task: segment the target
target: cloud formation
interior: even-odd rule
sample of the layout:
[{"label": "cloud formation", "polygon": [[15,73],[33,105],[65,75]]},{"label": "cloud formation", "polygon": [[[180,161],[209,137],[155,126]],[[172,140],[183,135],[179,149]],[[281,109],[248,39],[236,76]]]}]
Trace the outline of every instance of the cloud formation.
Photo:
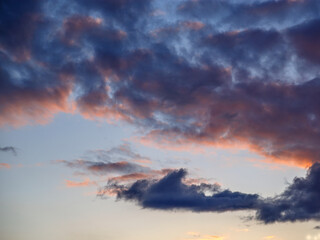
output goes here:
[{"label": "cloud formation", "polygon": [[3,168],[10,169],[11,167],[11,165],[6,163],[0,163],[0,169]]},{"label": "cloud formation", "polygon": [[264,221],[266,223],[280,222],[284,222],[291,221],[289,222],[312,220],[320,220],[320,164],[316,163],[309,169],[307,174],[305,178],[295,178],[292,184],[289,185],[284,192],[279,195],[275,197],[270,199],[266,199],[263,204],[262,203],[257,212],[257,219]]},{"label": "cloud formation", "polygon": [[[181,182],[187,172],[183,169],[181,169],[170,173],[158,181],[148,180],[147,179],[135,181],[128,189],[127,187],[111,183],[112,184],[106,188],[114,188],[118,189],[117,194],[118,199],[138,201],[139,204],[145,208],[150,208],[166,210],[180,209],[185,210],[189,210],[198,212],[207,211],[214,211],[219,212],[244,209],[251,209],[258,199],[258,195],[244,194],[237,192],[232,192],[228,190],[220,191],[218,185],[203,184],[197,185],[187,185]],[[210,191],[214,194],[207,196],[203,191]]]},{"label": "cloud formation", "polygon": [[4,147],[0,147],[0,152],[10,152],[14,155],[17,155],[17,149],[15,147],[11,146],[6,146]]},{"label": "cloud formation", "polygon": [[243,210],[254,210],[256,213],[255,219],[266,224],[277,222],[289,222],[315,220],[320,220],[320,163],[315,163],[308,171],[306,177],[302,178],[295,178],[293,182],[289,185],[283,193],[271,198],[264,198],[256,194],[249,194],[221,189],[220,185],[204,183],[196,184],[187,184],[185,180],[187,172],[183,169],[172,171],[162,178],[157,180],[153,178],[140,179],[132,183],[126,184],[122,184],[114,180],[109,182],[101,192],[100,195],[106,194],[111,192],[117,196],[117,199],[128,201],[132,201],[145,208],[164,210],[181,210],[197,212],[221,212]]},{"label": "cloud formation", "polygon": [[129,173],[142,172],[149,171],[149,168],[137,164],[124,161],[118,162],[109,162],[93,161],[89,161],[80,159],[78,160],[71,161],[61,160],[54,161],[57,163],[62,163],[69,167],[74,168],[81,169],[87,172],[102,175],[114,173],[120,173],[124,174],[125,173]]},{"label": "cloud formation", "polygon": [[120,145],[106,150],[100,149],[89,151],[87,153],[83,158],[69,161],[67,160],[57,160],[53,162],[56,163],[63,164],[68,167],[83,170],[85,173],[102,175],[115,174],[120,174],[119,179],[127,180],[136,179],[140,177],[145,177],[152,173],[155,174],[155,171],[153,171],[148,167],[142,164],[147,164],[151,162],[149,158],[139,154],[134,151],[129,143],[125,142]]},{"label": "cloud formation", "polygon": [[193,0],[178,1],[170,5],[170,17],[153,12],[165,12],[167,9],[159,9],[158,0],[85,1],[79,0],[40,1],[29,0],[22,3],[15,1],[4,1],[0,10],[1,21],[0,54],[1,65],[0,70],[0,126],[46,123],[58,113],[78,113],[89,119],[121,120],[139,127],[154,140],[161,138],[173,143],[182,142],[231,146],[241,143],[272,160],[303,166],[308,166],[319,161],[319,121],[320,83],[318,34],[320,2],[316,0],[294,1],[219,1]]}]

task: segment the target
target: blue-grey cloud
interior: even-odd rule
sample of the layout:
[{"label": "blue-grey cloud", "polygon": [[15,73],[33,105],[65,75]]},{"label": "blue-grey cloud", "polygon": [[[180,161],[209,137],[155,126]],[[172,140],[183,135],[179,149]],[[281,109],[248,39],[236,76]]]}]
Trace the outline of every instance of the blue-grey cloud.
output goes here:
[{"label": "blue-grey cloud", "polygon": [[126,175],[136,173],[150,173],[152,169],[136,162],[148,163],[151,161],[150,158],[143,156],[139,154],[134,151],[129,143],[125,142],[120,145],[106,150],[102,149],[88,151],[86,155],[82,159],[70,160],[57,160],[53,162],[63,164],[68,167],[84,171],[86,173],[90,173],[102,175],[111,174],[124,174]]},{"label": "blue-grey cloud", "polygon": [[82,170],[86,172],[87,173],[91,173],[101,175],[111,174],[115,173],[119,174],[127,174],[139,172],[149,172],[150,170],[149,168],[135,163],[131,163],[126,161],[115,162],[99,161],[91,161],[79,159],[77,160],[70,161],[64,160],[58,160],[53,162],[56,163],[64,164],[68,167]]},{"label": "blue-grey cloud", "polygon": [[101,118],[126,121],[141,128],[146,135],[156,138],[165,138],[174,142],[193,141],[198,143],[227,144],[243,142],[261,154],[275,160],[303,165],[319,161],[319,104],[320,88],[319,53],[318,48],[319,0],[293,1],[284,0],[278,1],[183,1],[172,4],[171,16],[167,18],[153,15],[158,8],[157,0],[99,0],[89,1],[77,0],[41,1],[29,0],[22,3],[15,1],[1,1],[0,40],[0,126],[46,123],[58,112],[78,112],[88,119]]},{"label": "blue-grey cloud", "polygon": [[17,149],[15,147],[11,146],[6,146],[4,147],[0,147],[0,152],[10,152],[15,155],[17,155]]},{"label": "blue-grey cloud", "polygon": [[185,169],[174,170],[159,180],[150,178],[142,179],[130,184],[121,184],[111,180],[105,188],[104,192],[112,191],[117,194],[117,199],[136,202],[144,208],[163,210],[181,210],[199,212],[220,212],[244,210],[252,210],[256,212],[255,219],[266,224],[277,222],[289,222],[315,220],[320,220],[320,163],[315,163],[308,171],[306,177],[299,178],[295,178],[292,183],[288,186],[284,192],[274,197],[268,198],[264,198],[256,194],[249,194],[221,189],[217,184],[187,184],[183,181],[187,173]]},{"label": "blue-grey cloud", "polygon": [[[147,180],[149,179],[138,180],[128,187],[123,185],[119,185],[112,182],[105,188],[116,191],[118,199],[129,200],[138,202],[142,207],[146,208],[166,210],[173,210],[178,209],[196,211],[194,212],[211,211],[220,212],[236,210],[253,209],[258,200],[258,195],[252,194],[245,194],[238,192],[232,192],[228,190],[220,191],[219,186],[215,184],[186,185],[182,181],[187,172],[183,169],[173,171],[161,179],[159,180]],[[212,193],[208,195],[205,193],[206,191]]]},{"label": "blue-grey cloud", "polygon": [[257,219],[261,220],[266,223],[281,222],[291,221],[292,222],[298,221],[315,220],[320,220],[320,164],[318,162],[309,168],[306,178],[295,178],[292,184],[289,185],[284,192],[273,198],[267,199],[260,205],[257,214]]}]

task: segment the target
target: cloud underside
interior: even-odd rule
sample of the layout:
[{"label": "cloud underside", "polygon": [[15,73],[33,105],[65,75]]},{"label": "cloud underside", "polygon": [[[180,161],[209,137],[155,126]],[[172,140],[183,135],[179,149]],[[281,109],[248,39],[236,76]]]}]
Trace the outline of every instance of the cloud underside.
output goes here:
[{"label": "cloud underside", "polygon": [[312,220],[320,220],[320,164],[317,163],[310,167],[305,178],[295,178],[292,183],[288,186],[284,192],[272,198],[263,198],[256,194],[249,194],[221,189],[217,184],[186,184],[185,179],[187,172],[183,169],[172,171],[162,178],[158,180],[150,178],[141,179],[129,184],[121,184],[120,182],[112,180],[108,184],[100,193],[100,195],[112,193],[117,195],[117,199],[122,200],[135,202],[144,208],[162,210],[180,210],[198,212],[221,212],[243,210],[252,210],[256,212],[255,219],[264,223],[305,221]]},{"label": "cloud underside", "polygon": [[177,1],[172,7],[173,15],[169,22],[164,15],[157,15],[157,2],[149,0],[93,1],[74,0],[66,2],[62,0],[57,2],[29,0],[23,1],[12,0],[3,2],[0,9],[1,20],[0,53],[0,126],[18,126],[35,123],[46,123],[58,113],[79,113],[89,119],[122,120],[141,127],[145,130],[145,135],[154,140],[184,144],[188,142],[204,144],[233,146],[240,143],[273,160],[305,166],[320,161],[320,124],[320,83],[319,72],[320,54],[319,45],[320,37],[319,0],[295,1],[267,1],[252,3],[236,3],[232,1]]}]

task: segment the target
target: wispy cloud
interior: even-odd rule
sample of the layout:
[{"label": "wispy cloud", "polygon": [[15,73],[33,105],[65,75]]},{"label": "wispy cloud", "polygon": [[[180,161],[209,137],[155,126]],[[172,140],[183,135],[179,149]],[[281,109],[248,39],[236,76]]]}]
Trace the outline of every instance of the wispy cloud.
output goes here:
[{"label": "wispy cloud", "polygon": [[94,181],[92,181],[88,178],[87,177],[84,181],[80,182],[73,181],[69,180],[65,180],[65,185],[68,187],[87,187],[92,185],[96,185],[98,184]]},{"label": "wispy cloud", "polygon": [[14,147],[10,146],[6,146],[4,147],[0,147],[0,152],[10,152],[14,155],[16,156],[17,154],[17,149]]},{"label": "wispy cloud", "polygon": [[137,174],[146,174],[152,171],[151,169],[144,165],[151,163],[150,158],[143,156],[139,154],[134,151],[129,143],[124,143],[120,145],[106,150],[101,149],[88,151],[82,160],[82,158],[74,160],[57,160],[52,162],[54,163],[63,164],[68,167],[82,170],[88,173],[102,175],[115,174],[113,173],[125,175],[121,178],[126,179],[137,177]]},{"label": "wispy cloud", "polygon": [[11,165],[6,163],[0,163],[0,170],[1,168],[6,169],[10,169],[11,167]]},{"label": "wispy cloud", "polygon": [[227,238],[223,236],[211,235],[206,235],[195,232],[189,232],[186,234],[190,237],[185,239],[186,240],[192,240],[190,239],[197,240],[223,240]]}]

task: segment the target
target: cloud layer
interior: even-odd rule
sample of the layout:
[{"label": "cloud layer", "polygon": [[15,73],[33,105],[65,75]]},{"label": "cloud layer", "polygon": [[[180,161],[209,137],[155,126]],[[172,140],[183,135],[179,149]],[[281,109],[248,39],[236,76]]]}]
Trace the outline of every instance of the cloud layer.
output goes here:
[{"label": "cloud layer", "polygon": [[319,161],[320,123],[320,79],[319,71],[320,55],[319,49],[320,3],[316,0],[294,1],[285,0],[275,1],[177,1],[168,9],[161,9],[158,0],[87,1],[79,0],[40,1],[32,0],[20,1],[3,1],[0,10],[1,21],[0,54],[0,106],[0,126],[20,126],[25,124],[46,123],[58,113],[79,113],[89,119],[122,120],[141,127],[149,137],[174,142],[194,142],[202,144],[225,145],[232,146],[240,143],[273,160],[305,166]]}]

